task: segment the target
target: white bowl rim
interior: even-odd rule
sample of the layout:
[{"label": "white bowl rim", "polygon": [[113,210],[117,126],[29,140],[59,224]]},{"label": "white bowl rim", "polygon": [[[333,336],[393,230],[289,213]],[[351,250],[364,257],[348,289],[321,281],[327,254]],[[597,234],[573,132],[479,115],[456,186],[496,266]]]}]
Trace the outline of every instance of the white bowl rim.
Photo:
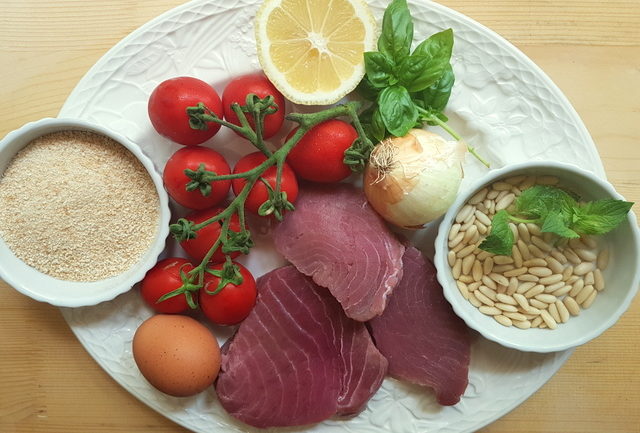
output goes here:
[{"label": "white bowl rim", "polygon": [[[38,136],[46,134],[48,128],[54,128],[58,130],[64,130],[64,128],[93,131],[113,139],[130,151],[143,165],[154,183],[159,199],[160,214],[156,236],[145,255],[154,258],[154,263],[165,248],[166,240],[169,234],[169,223],[171,215],[168,200],[168,196],[164,188],[162,179],[151,160],[141,149],[138,145],[121,134],[104,126],[81,119],[73,118],[53,118],[49,117],[27,123],[4,136],[0,141],[0,153],[12,143],[21,137],[34,131],[43,130],[42,134],[35,134]],[[35,300],[62,307],[77,307],[95,305],[102,302],[111,300],[117,296],[130,290],[134,284],[141,280],[153,264],[148,267],[144,266],[132,267],[131,275],[125,281],[113,286],[109,289],[98,293],[94,296],[86,296],[79,298],[60,298],[51,296],[46,289],[39,291],[32,290],[24,286],[16,276],[0,267],[0,278],[19,292]],[[90,285],[94,283],[105,282],[118,276],[92,282],[68,282],[72,284]],[[64,281],[50,276],[45,276],[57,282]],[[32,270],[44,276],[45,275],[35,269]]]},{"label": "white bowl rim", "polygon": [[[549,160],[538,160],[511,164],[492,170],[469,185],[464,193],[460,193],[441,221],[435,241],[434,263],[437,269],[437,280],[443,288],[443,294],[452,307],[455,313],[471,328],[477,331],[486,338],[507,347],[523,351],[545,353],[565,350],[579,346],[593,340],[616,323],[622,315],[626,312],[640,287],[640,266],[636,267],[632,282],[627,294],[611,316],[596,327],[592,328],[579,337],[563,344],[551,344],[542,347],[528,345],[522,342],[509,341],[495,335],[488,330],[477,326],[468,318],[466,313],[461,307],[461,301],[457,288],[451,288],[445,277],[445,269],[449,269],[447,258],[448,227],[462,205],[477,191],[482,187],[501,178],[508,177],[511,173],[522,170],[530,170],[535,168],[564,170],[591,179],[605,190],[614,199],[625,199],[622,195],[618,193],[610,182],[597,176],[592,172],[584,169],[574,164]],[[640,251],[640,231],[634,211],[629,211],[627,217],[636,251]]]}]

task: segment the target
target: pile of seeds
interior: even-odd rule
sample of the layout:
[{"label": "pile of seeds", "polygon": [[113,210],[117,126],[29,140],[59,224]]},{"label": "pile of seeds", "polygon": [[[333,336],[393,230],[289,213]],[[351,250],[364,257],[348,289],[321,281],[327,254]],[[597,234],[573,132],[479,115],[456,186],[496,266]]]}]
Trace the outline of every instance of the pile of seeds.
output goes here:
[{"label": "pile of seeds", "polygon": [[127,270],[138,261],[151,245],[159,224],[159,198],[153,181],[141,163],[124,146],[104,136],[85,131],[64,131],[45,135],[32,141],[13,158],[0,179],[0,235],[16,256],[39,271],[59,279],[77,281],[94,281],[114,276]]},{"label": "pile of seeds", "polygon": [[493,317],[499,324],[526,329],[534,327],[554,329],[593,304],[598,295],[605,287],[603,272],[609,261],[609,248],[600,248],[598,242],[590,237],[566,240],[550,233],[542,233],[538,225],[510,222],[509,226],[515,238],[511,256],[496,255],[477,248],[490,231],[492,216],[499,210],[508,208],[524,190],[536,184],[553,185],[558,184],[558,178],[550,176],[515,176],[494,183],[476,193],[462,208],[457,215],[448,236],[448,262],[460,293],[482,313]]}]

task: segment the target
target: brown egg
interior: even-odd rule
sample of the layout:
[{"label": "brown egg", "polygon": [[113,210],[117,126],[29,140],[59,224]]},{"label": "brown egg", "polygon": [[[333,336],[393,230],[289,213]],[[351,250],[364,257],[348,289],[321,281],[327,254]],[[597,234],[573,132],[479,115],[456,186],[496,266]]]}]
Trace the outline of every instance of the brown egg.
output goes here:
[{"label": "brown egg", "polygon": [[181,397],[195,395],[212,385],[218,374],[220,367],[220,349],[216,339],[210,330],[193,318],[185,316],[160,314],[152,317],[141,324],[134,336],[132,346],[134,359],[143,376],[157,389],[169,395]]}]

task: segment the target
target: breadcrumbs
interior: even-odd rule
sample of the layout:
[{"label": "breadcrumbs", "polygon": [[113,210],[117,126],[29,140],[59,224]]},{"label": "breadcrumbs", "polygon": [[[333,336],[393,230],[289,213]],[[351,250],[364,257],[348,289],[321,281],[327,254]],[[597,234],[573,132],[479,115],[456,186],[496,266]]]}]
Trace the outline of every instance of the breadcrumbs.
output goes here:
[{"label": "breadcrumbs", "polygon": [[62,280],[79,281],[96,281],[117,275],[127,270],[141,258],[151,244],[159,224],[159,199],[154,183],[142,164],[124,146],[109,138],[92,132],[71,130],[47,134],[32,141],[12,159],[0,180],[0,235],[16,256],[39,271]]}]

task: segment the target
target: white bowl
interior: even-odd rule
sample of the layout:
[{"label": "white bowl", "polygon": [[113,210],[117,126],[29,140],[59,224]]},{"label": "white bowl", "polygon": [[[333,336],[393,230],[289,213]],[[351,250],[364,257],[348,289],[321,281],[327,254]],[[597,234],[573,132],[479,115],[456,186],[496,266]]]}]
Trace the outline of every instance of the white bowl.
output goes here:
[{"label": "white bowl", "polygon": [[163,187],[162,179],[156,171],[152,162],[141,150],[138,146],[123,136],[100,126],[82,120],[58,118],[49,118],[29,123],[5,136],[0,142],[0,176],[4,171],[15,154],[34,139],[48,133],[66,130],[80,130],[91,131],[111,138],[126,147],[144,166],[154,183],[159,197],[160,209],[160,217],[153,242],[141,259],[128,270],[116,276],[92,282],[64,281],[45,274],[28,265],[14,255],[14,254],[0,237],[0,277],[20,292],[34,299],[59,306],[74,307],[92,305],[109,300],[129,290],[134,284],[142,279],[147,271],[155,264],[159,255],[165,247],[170,216],[167,194]]},{"label": "white bowl", "polygon": [[438,280],[443,288],[445,296],[452,306],[456,314],[462,318],[468,326],[478,331],[485,337],[507,347],[534,352],[550,352],[563,350],[583,344],[595,338],[614,324],[627,309],[638,290],[640,282],[640,235],[635,215],[631,211],[625,221],[605,236],[610,247],[611,257],[609,265],[604,272],[606,287],[598,296],[590,308],[582,310],[579,316],[571,317],[567,323],[561,324],[554,330],[533,328],[525,330],[501,325],[492,318],[483,314],[460,294],[453,278],[451,269],[447,261],[448,245],[448,234],[456,215],[461,208],[477,191],[499,179],[522,174],[557,176],[560,180],[559,184],[577,193],[587,200],[608,198],[623,199],[608,182],[597,177],[592,173],[573,165],[555,162],[529,162],[509,166],[492,171],[472,185],[467,193],[459,195],[444,217],[435,242],[435,262]]}]

